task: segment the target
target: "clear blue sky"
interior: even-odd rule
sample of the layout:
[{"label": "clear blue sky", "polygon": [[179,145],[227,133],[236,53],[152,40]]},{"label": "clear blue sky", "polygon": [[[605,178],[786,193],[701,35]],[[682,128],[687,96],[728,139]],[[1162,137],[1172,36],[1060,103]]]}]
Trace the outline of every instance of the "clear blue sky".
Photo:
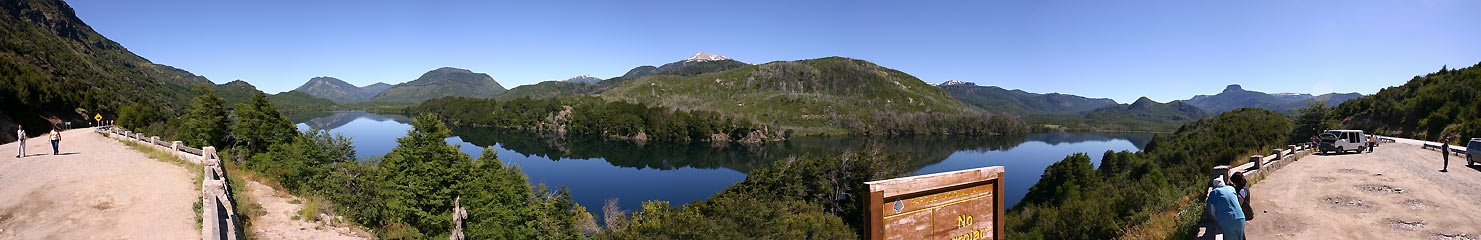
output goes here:
[{"label": "clear blue sky", "polygon": [[589,74],[603,78],[618,76],[635,66],[674,62],[703,50],[751,63],[839,56],[863,59],[906,72],[932,83],[955,79],[1034,92],[1056,92],[1113,99],[1125,103],[1144,95],[1161,102],[1217,93],[1233,82],[1263,92],[1356,92],[1370,94],[1448,65],[1452,68],[1470,66],[1481,61],[1481,1],[1458,0],[1376,1],[1323,0],[1319,1],[824,1],[327,1],[73,0],[68,3],[97,31],[154,62],[183,68],[221,83],[241,78],[270,93],[291,90],[314,76],[333,76],[357,85],[406,82],[438,67],[449,66],[487,73],[508,87]]}]

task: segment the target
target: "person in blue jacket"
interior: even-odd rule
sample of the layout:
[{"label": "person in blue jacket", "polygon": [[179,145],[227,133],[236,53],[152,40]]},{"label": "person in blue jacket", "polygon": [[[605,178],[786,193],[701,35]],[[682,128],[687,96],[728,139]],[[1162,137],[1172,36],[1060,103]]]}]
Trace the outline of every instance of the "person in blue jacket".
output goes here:
[{"label": "person in blue jacket", "polygon": [[1209,194],[1206,200],[1209,212],[1215,219],[1222,229],[1224,235],[1224,239],[1235,240],[1244,240],[1244,236],[1245,216],[1234,188],[1225,184],[1222,178],[1214,178],[1212,182],[1214,188]]}]

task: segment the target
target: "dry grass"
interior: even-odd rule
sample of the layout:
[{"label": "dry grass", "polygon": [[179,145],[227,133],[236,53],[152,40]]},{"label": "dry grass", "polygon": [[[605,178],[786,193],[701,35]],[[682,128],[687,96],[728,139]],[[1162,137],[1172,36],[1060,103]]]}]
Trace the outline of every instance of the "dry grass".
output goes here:
[{"label": "dry grass", "polygon": [[1183,239],[1192,238],[1188,229],[1196,230],[1197,224],[1203,214],[1201,204],[1195,204],[1196,194],[1191,194],[1183,197],[1167,208],[1151,215],[1147,221],[1127,229],[1121,239],[1147,240],[1158,239]]}]

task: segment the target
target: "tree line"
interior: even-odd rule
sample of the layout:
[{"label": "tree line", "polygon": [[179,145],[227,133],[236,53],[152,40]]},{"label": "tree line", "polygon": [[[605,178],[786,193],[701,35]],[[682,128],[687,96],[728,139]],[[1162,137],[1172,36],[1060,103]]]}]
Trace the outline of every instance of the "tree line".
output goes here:
[{"label": "tree line", "polygon": [[413,115],[427,113],[435,114],[453,125],[503,128],[560,134],[575,133],[638,140],[684,141],[765,141],[785,139],[790,134],[744,120],[727,117],[715,112],[705,111],[685,111],[665,107],[619,101],[609,101],[596,97],[585,96],[541,99],[521,98],[505,101],[459,97],[448,97],[429,100],[406,110],[406,114]]}]

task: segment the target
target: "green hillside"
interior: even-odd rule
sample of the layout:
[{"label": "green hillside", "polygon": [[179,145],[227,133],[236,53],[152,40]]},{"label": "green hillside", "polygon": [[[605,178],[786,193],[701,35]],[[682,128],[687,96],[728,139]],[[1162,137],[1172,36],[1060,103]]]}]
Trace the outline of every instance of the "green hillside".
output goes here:
[{"label": "green hillside", "polygon": [[1113,100],[1104,98],[1090,98],[1067,94],[1053,93],[1043,94],[1031,93],[1020,90],[1009,90],[994,86],[980,86],[970,83],[961,83],[957,84],[944,84],[939,87],[949,93],[955,98],[967,104],[981,108],[990,112],[999,112],[1020,115],[1065,114],[1079,114],[1117,103]]},{"label": "green hillside", "polygon": [[417,79],[412,81],[396,85],[378,94],[369,100],[373,102],[420,102],[429,99],[451,96],[485,98],[492,97],[506,91],[506,89],[486,73],[475,73],[469,70],[448,67],[444,67],[427,72]]},{"label": "green hillside", "polygon": [[1170,131],[1183,124],[1212,116],[1198,107],[1179,101],[1173,101],[1166,103],[1159,103],[1145,97],[1143,97],[1130,104],[1111,105],[1091,111],[1085,115],[1088,122],[1095,123],[1106,130],[1125,131]]},{"label": "green hillside", "polygon": [[78,114],[77,108],[110,117],[122,106],[134,103],[148,102],[163,109],[165,114],[173,115],[185,106],[191,95],[191,86],[210,84],[205,78],[179,69],[154,63],[130,52],[121,45],[102,36],[77,17],[71,7],[61,0],[15,0],[0,4],[0,78],[6,82],[0,86],[0,125],[5,139],[13,139],[15,123],[22,123],[33,133],[41,133],[53,120],[82,122],[85,117],[89,122],[92,114]]},{"label": "green hillside", "polygon": [[570,96],[579,96],[593,94],[610,88],[613,84],[591,83],[578,83],[559,81],[546,81],[535,84],[518,86],[496,96],[495,99],[505,101],[527,97],[537,99]]},{"label": "green hillside", "polygon": [[1385,88],[1372,95],[1347,101],[1337,106],[1331,117],[1340,122],[1347,127],[1396,136],[1432,140],[1439,140],[1439,136],[1446,135],[1462,140],[1481,136],[1481,105],[1476,101],[1481,98],[1481,63],[1469,67],[1457,69],[1447,69],[1443,66],[1440,71],[1422,76],[1416,76],[1401,86]]},{"label": "green hillside", "polygon": [[[903,72],[861,60],[838,57],[829,57],[799,61],[780,61],[691,76],[671,75],[655,75],[628,81],[602,93],[603,98],[661,105],[686,110],[702,110],[716,112],[794,131],[800,134],[840,134],[845,133],[878,134],[922,133],[961,130],[956,124],[1013,132],[1023,128],[1017,118],[989,114],[957,101],[946,92]],[[956,121],[981,121],[976,124],[946,123]]]},{"label": "green hillside", "polygon": [[327,99],[315,97],[305,93],[294,91],[286,91],[276,94],[269,95],[268,100],[279,110],[285,112],[309,112],[334,110],[337,105],[334,101]]}]

